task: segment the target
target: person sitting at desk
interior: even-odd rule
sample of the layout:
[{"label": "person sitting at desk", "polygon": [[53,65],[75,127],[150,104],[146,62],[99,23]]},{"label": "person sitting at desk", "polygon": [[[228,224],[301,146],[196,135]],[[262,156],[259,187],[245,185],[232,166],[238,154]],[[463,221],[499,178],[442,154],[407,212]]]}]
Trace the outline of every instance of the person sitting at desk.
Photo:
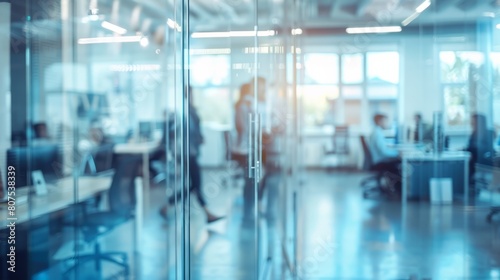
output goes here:
[{"label": "person sitting at desk", "polygon": [[481,114],[473,114],[471,118],[472,133],[469,139],[468,144],[464,151],[470,152],[471,156],[469,163],[469,174],[470,178],[474,178],[475,168],[475,164],[492,165],[493,159],[495,153],[494,146],[495,135],[494,131],[487,128],[487,124],[486,117]]},{"label": "person sitting at desk", "polygon": [[373,119],[375,124],[375,126],[370,136],[369,141],[370,152],[372,157],[373,164],[378,165],[380,169],[385,171],[384,173],[393,185],[395,191],[400,192],[401,188],[401,184],[399,167],[401,162],[398,150],[389,147],[385,139],[384,133],[384,129],[387,129],[387,117],[382,114],[376,114]]},{"label": "person sitting at desk", "polygon": [[414,142],[420,143],[425,142],[432,142],[433,140],[433,126],[427,123],[423,120],[422,114],[418,113],[417,112],[414,116],[415,125],[413,133],[414,134],[410,136]]}]

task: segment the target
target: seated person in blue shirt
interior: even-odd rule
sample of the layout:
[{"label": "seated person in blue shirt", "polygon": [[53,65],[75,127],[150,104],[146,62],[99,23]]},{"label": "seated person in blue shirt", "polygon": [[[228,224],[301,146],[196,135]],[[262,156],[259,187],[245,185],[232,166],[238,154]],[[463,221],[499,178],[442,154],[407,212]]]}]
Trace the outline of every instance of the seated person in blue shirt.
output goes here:
[{"label": "seated person in blue shirt", "polygon": [[373,165],[377,165],[377,169],[384,170],[384,176],[388,179],[389,183],[388,187],[392,187],[394,191],[400,192],[401,188],[401,183],[400,166],[401,162],[398,150],[389,147],[385,139],[384,133],[384,129],[387,129],[387,117],[382,114],[376,114],[373,119],[375,124],[375,126],[369,138],[369,145],[371,156],[372,154]]}]

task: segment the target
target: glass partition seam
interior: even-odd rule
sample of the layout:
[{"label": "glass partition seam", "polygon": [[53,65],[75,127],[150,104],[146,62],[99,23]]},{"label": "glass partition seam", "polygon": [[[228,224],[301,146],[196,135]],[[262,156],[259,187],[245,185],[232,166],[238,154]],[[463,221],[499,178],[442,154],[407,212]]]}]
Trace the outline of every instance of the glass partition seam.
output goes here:
[{"label": "glass partition seam", "polygon": [[182,100],[183,120],[182,118],[183,126],[183,157],[185,162],[184,167],[184,177],[183,189],[182,193],[186,196],[182,198],[182,204],[184,215],[183,223],[184,227],[183,244],[184,242],[184,279],[190,279],[190,269],[191,265],[190,260],[190,217],[191,211],[190,206],[190,171],[190,140],[190,106],[191,100],[189,99],[191,95],[189,81],[189,59],[190,39],[189,13],[190,11],[189,0],[184,0],[182,7],[182,21],[184,28],[182,28],[182,78]]},{"label": "glass partition seam", "polygon": [[[31,18],[31,2],[27,0],[25,11],[26,15],[25,22],[27,31],[26,36],[26,48],[25,52],[26,58],[25,62],[26,72],[26,102],[25,106],[27,106],[26,115],[27,113],[27,123],[30,123],[32,119],[32,112],[31,99],[33,92],[31,89],[31,53],[32,41],[30,35],[32,31]],[[27,182],[29,186],[31,181],[31,176],[28,175],[31,170],[31,149],[28,148],[27,155]],[[28,217],[31,218],[33,214],[32,204],[33,202],[33,198],[31,193],[28,193]],[[32,268],[29,264],[27,267],[28,275],[32,275]],[[27,137],[26,145],[31,148],[31,141],[30,137]],[[29,244],[31,240],[31,236],[28,235],[27,240],[27,244]],[[27,229],[31,230],[29,224]],[[28,251],[28,257],[30,252]]]}]

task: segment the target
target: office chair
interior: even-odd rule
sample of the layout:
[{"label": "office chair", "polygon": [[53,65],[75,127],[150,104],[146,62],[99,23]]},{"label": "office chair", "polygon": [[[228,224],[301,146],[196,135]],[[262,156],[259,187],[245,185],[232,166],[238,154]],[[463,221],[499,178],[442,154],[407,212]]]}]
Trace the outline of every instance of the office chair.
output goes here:
[{"label": "office chair", "polygon": [[364,158],[363,166],[363,170],[369,171],[375,174],[362,180],[361,185],[363,189],[363,197],[365,198],[369,197],[369,194],[376,192],[382,193],[386,193],[387,189],[382,183],[383,174],[384,170],[382,169],[380,165],[374,165],[369,147],[367,142],[365,136],[361,135],[360,140],[362,147]]},{"label": "office chair", "polygon": [[83,263],[94,261],[96,271],[101,274],[101,262],[106,262],[115,264],[123,268],[125,276],[129,274],[129,268],[126,252],[102,252],[99,243],[97,239],[117,227],[135,218],[136,195],[135,194],[135,178],[137,177],[141,161],[140,157],[134,156],[127,156],[121,158],[115,169],[111,185],[108,191],[108,201],[109,209],[107,210],[89,213],[84,206],[82,218],[73,222],[72,226],[76,226],[81,230],[85,243],[93,243],[94,247],[93,254],[80,255],[63,260],[63,262],[74,260],[75,262],[69,269],[64,272],[64,277],[67,278],[74,269]]},{"label": "office chair", "polygon": [[[481,173],[479,181],[480,180],[487,189],[494,192],[498,192],[500,189],[500,156],[493,156],[493,164],[491,165],[476,164],[476,173]],[[490,210],[486,217],[487,222],[492,222],[494,217],[500,214],[500,206],[493,206]],[[478,183],[477,181],[474,183]]]},{"label": "office chair", "polygon": [[[328,151],[325,147],[324,150],[324,154],[327,155],[335,155],[343,157],[347,156],[350,152],[349,145],[349,127],[347,126],[335,126],[335,130],[332,139],[332,149]],[[341,167],[344,164],[340,164]]]}]

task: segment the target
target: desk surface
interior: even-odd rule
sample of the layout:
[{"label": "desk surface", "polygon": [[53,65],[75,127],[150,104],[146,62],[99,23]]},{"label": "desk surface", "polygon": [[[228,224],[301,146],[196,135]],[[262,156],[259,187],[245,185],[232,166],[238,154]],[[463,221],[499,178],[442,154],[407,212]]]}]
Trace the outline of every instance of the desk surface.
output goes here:
[{"label": "desk surface", "polygon": [[[32,193],[29,201],[16,206],[15,218],[16,217],[15,223],[18,224],[39,217],[43,215],[63,209],[75,203],[74,198],[74,193],[75,189],[72,177],[67,177],[57,181],[53,184],[48,186],[48,194],[39,196]],[[78,201],[83,201],[92,197],[109,189],[110,188],[112,177],[80,177],[78,180]],[[7,204],[2,204],[0,207],[0,229],[5,228],[9,221],[7,220],[8,214]]]},{"label": "desk surface", "polygon": [[421,151],[415,150],[410,151],[404,151],[402,154],[402,158],[408,160],[415,160],[438,161],[444,161],[448,160],[452,161],[457,160],[466,160],[470,159],[470,153],[463,151],[445,151],[441,153],[429,153]]},{"label": "desk surface", "polygon": [[132,143],[126,143],[116,144],[114,147],[114,152],[118,154],[138,154],[149,153],[153,151],[158,147],[159,143],[158,141],[150,141],[152,142]]}]

